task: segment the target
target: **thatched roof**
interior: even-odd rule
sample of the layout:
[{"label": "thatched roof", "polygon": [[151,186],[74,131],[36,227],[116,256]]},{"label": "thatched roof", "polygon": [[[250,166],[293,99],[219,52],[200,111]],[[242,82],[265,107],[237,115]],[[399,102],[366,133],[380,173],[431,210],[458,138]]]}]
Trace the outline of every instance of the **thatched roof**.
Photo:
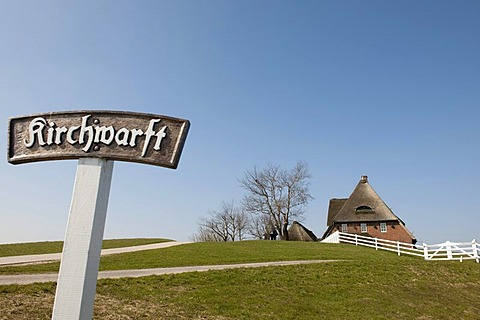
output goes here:
[{"label": "thatched roof", "polygon": [[348,198],[337,199],[333,198],[334,199],[330,199],[328,212],[327,221],[327,226],[330,226],[333,222],[335,217],[339,212],[342,208],[348,199]]},{"label": "thatched roof", "polygon": [[[370,185],[367,176],[363,176],[348,199],[343,204],[343,205],[336,215],[332,219],[330,216],[330,207],[329,210],[328,222],[333,223],[333,221],[337,222],[368,221],[401,221],[391,210],[378,195]],[[341,203],[338,199],[332,199],[329,204],[332,204],[332,200],[335,207],[331,209],[333,213]]]},{"label": "thatched roof", "polygon": [[335,223],[349,223],[372,222],[380,222],[394,221],[398,222],[399,226],[405,230],[415,244],[416,239],[406,227],[404,222],[397,216],[392,211],[384,202],[369,184],[367,176],[363,176],[348,199],[331,199],[327,219],[327,225],[328,227],[323,236],[323,238],[327,237],[334,229]]},{"label": "thatched roof", "polygon": [[305,227],[303,225],[296,221],[294,221],[288,230],[289,240],[294,241],[317,241],[317,238],[313,232]]}]

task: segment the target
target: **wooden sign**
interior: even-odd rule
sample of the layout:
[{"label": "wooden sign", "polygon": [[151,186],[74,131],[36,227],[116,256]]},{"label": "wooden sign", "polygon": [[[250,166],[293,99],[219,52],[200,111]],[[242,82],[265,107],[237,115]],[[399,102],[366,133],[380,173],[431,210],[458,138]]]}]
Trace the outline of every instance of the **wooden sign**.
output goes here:
[{"label": "wooden sign", "polygon": [[62,255],[52,316],[52,320],[88,320],[93,318],[93,308],[104,229],[114,161],[119,160],[156,165],[175,169],[178,164],[190,123],[186,120],[152,114],[111,111],[74,111],[70,112],[57,112],[10,118],[8,140],[8,161],[13,164],[50,160],[73,159],[78,158],[77,171]]},{"label": "wooden sign", "polygon": [[68,111],[9,118],[8,162],[15,164],[38,161],[83,158],[101,158],[109,160],[118,160],[156,165],[175,169],[177,167],[190,124],[187,120],[152,114],[114,111]]}]

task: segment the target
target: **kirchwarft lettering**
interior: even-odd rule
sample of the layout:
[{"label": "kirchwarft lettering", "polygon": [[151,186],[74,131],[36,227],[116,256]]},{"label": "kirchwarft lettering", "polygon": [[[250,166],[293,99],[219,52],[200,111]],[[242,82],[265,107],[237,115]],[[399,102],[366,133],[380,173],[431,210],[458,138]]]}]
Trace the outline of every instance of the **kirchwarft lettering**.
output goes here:
[{"label": "kirchwarft lettering", "polygon": [[[154,143],[153,148],[156,152],[160,150],[162,141],[167,135],[167,126],[160,126],[161,119],[151,119],[144,130],[136,128],[123,128],[117,129],[112,126],[101,126],[98,119],[93,120],[93,125],[88,125],[88,121],[91,115],[86,115],[81,118],[81,125],[68,127],[62,126],[58,126],[54,121],[48,122],[44,117],[37,117],[32,120],[29,125],[29,137],[23,141],[27,148],[31,148],[38,142],[39,146],[62,145],[65,141],[71,145],[79,144],[84,152],[88,153],[91,149],[93,144],[102,143],[106,145],[111,145],[114,141],[119,146],[136,148],[139,138],[144,137],[142,152],[142,157],[144,157],[150,145]],[[161,127],[156,129],[155,127]]]}]

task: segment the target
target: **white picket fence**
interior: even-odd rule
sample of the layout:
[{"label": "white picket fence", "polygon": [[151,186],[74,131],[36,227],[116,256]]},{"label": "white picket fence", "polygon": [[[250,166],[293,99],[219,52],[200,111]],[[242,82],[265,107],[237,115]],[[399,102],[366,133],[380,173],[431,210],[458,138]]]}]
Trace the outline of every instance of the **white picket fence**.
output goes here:
[{"label": "white picket fence", "polygon": [[401,242],[363,236],[355,234],[345,233],[337,231],[322,241],[325,243],[346,243],[374,248],[377,250],[385,250],[395,252],[399,255],[404,254],[422,257],[426,260],[457,260],[461,261],[469,259],[475,259],[477,263],[480,263],[480,244],[473,240],[472,242],[464,243],[451,242],[449,241],[441,244],[429,245],[425,244],[421,245],[415,245]]},{"label": "white picket fence", "polygon": [[475,259],[477,263],[480,263],[480,244],[474,240],[469,243],[459,243],[447,241],[447,242],[441,244],[431,245],[424,244],[423,247],[424,252],[424,256],[426,260],[457,260],[462,261],[468,259]]}]

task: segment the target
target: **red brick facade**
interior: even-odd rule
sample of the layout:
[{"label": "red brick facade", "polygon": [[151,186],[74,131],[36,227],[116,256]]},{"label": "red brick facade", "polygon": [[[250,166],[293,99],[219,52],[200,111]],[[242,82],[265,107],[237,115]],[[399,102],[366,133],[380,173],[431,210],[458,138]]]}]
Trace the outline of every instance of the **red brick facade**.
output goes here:
[{"label": "red brick facade", "polygon": [[351,233],[353,234],[366,235],[376,238],[415,244],[416,241],[406,229],[404,226],[397,221],[386,221],[386,232],[382,232],[381,229],[380,222],[365,222],[367,226],[367,232],[361,232],[361,223],[353,222],[355,223],[344,223],[348,226],[346,231],[342,231],[342,223],[336,223],[334,224],[332,233],[336,231]]}]

